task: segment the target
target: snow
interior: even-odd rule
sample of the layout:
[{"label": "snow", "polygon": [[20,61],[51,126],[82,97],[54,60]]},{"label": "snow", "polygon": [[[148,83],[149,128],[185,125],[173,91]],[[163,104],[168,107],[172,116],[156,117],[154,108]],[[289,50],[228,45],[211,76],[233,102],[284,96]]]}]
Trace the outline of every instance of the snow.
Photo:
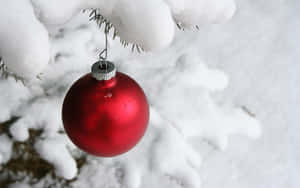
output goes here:
[{"label": "snow", "polygon": [[50,163],[54,165],[55,169],[55,173],[59,176],[61,176],[66,179],[73,179],[77,173],[77,169],[76,164],[74,160],[67,149],[66,144],[65,137],[61,137],[57,136],[56,137],[48,138],[39,141],[35,144],[35,148],[40,155],[46,160]]},{"label": "snow", "polygon": [[[115,62],[119,70],[135,78],[143,87],[151,105],[151,116],[149,128],[141,142],[132,150],[125,154],[115,158],[97,158],[87,155],[87,163],[79,171],[74,161],[77,150],[62,132],[62,124],[60,114],[62,100],[67,90],[75,80],[90,70],[90,66],[96,60],[97,52],[104,47],[104,36],[94,23],[88,22],[87,14],[80,14],[68,23],[51,32],[51,60],[41,76],[42,80],[33,80],[26,87],[12,79],[1,79],[0,86],[2,92],[0,97],[1,111],[0,116],[2,122],[14,116],[21,116],[19,120],[12,125],[10,132],[14,140],[22,141],[28,139],[28,129],[40,129],[44,130],[35,147],[40,156],[55,166],[56,175],[68,179],[77,178],[70,184],[74,187],[128,187],[132,188],[147,187],[203,187],[207,188],[220,187],[259,187],[298,187],[299,165],[299,145],[297,104],[299,104],[297,86],[299,79],[299,66],[296,61],[299,57],[299,38],[296,34],[299,30],[297,7],[300,4],[292,1],[277,1],[255,2],[243,0],[238,3],[237,13],[232,20],[224,24],[207,26],[201,26],[198,32],[186,31],[177,33],[172,45],[162,51],[141,54],[131,53],[130,49],[122,47],[118,41],[109,40],[109,58]],[[214,13],[221,9],[227,16],[232,14],[232,4],[221,2],[219,7],[206,7]],[[170,1],[166,1],[170,8],[173,18],[182,11],[182,1]],[[0,153],[7,161],[10,157],[9,144],[0,145]],[[42,15],[46,10],[39,12],[34,8],[42,23],[49,19],[49,25],[52,18]],[[38,183],[29,187],[43,187],[43,182],[55,181],[47,176]],[[198,17],[194,17],[197,21],[208,17],[210,22],[216,17],[198,13]],[[28,184],[26,179],[12,185],[12,187],[23,187]],[[63,19],[57,14],[52,21],[60,20],[67,21],[71,10]],[[8,137],[1,135],[5,143],[13,143]],[[111,6],[108,6],[107,14],[114,9],[113,0]],[[242,106],[247,107],[256,117],[246,112]],[[246,137],[255,139],[261,136],[258,140],[250,142]]]},{"label": "snow", "polygon": [[111,1],[97,0],[54,0],[50,1],[36,0],[27,0],[20,2],[16,0],[7,1],[6,6],[1,6],[1,14],[6,16],[1,16],[0,25],[1,30],[0,35],[0,53],[5,62],[9,71],[14,73],[29,80],[41,73],[49,61],[50,46],[47,30],[51,31],[68,21],[82,10],[92,8],[98,8],[103,16],[111,22],[116,30],[119,37],[123,40],[138,45],[147,51],[151,51],[167,47],[172,41],[174,37],[175,27],[175,22],[184,27],[188,28],[197,25],[222,22],[232,17],[235,11],[235,3],[231,0],[214,1],[208,0],[189,0],[185,1],[179,0],[167,0],[166,2],[162,0],[115,0]]},{"label": "snow", "polygon": [[95,161],[91,161],[81,169],[81,173],[77,176],[78,180],[71,185],[75,188],[88,187],[113,187],[117,188],[121,187],[120,183],[118,178],[122,178],[116,176],[119,171],[117,165],[104,165],[103,163],[93,160]]},{"label": "snow", "polygon": [[30,188],[30,185],[23,183],[15,182],[17,183],[14,183],[10,185],[9,184],[9,188]]},{"label": "snow", "polygon": [[[221,149],[226,149],[228,138],[231,134],[242,134],[256,139],[260,133],[259,122],[236,107],[227,107],[216,104],[211,93],[225,89],[228,84],[228,78],[224,72],[207,67],[195,51],[188,48],[180,49],[181,43],[176,44],[168,49],[170,55],[175,56],[171,59],[158,54],[155,59],[145,54],[139,55],[130,53],[129,49],[124,49],[119,42],[110,40],[111,51],[109,56],[114,59],[119,70],[129,74],[137,80],[145,90],[151,105],[151,119],[146,135],[138,146],[129,152],[116,158],[96,160],[94,164],[103,163],[103,170],[116,163],[123,173],[120,183],[133,188],[152,186],[159,186],[161,181],[166,185],[182,185],[193,188],[201,186],[201,179],[198,172],[201,165],[201,153],[195,149],[190,139],[196,138],[208,141]],[[77,172],[76,164],[72,156],[75,147],[69,143],[65,134],[61,135],[62,125],[60,114],[62,101],[67,90],[76,79],[90,70],[90,66],[95,60],[95,51],[103,47],[104,37],[95,24],[87,22],[87,15],[81,14],[76,21],[70,23],[53,35],[51,42],[53,47],[52,52],[53,62],[47,66],[40,80],[32,81],[29,86],[30,97],[18,106],[17,110],[11,114],[21,117],[18,121],[13,124],[10,129],[11,134],[15,140],[22,141],[28,139],[28,129],[42,129],[43,133],[40,140],[35,144],[35,148],[42,158],[54,165],[56,170],[56,175],[68,179],[76,178]],[[91,181],[88,181],[91,186],[99,186],[99,176],[103,176],[103,172],[98,170],[90,176]],[[79,175],[79,179],[74,182],[74,186],[85,184],[87,172],[83,170]],[[13,93],[14,87],[7,86],[7,90]],[[91,155],[88,161],[94,160]],[[151,64],[146,62],[151,59]],[[88,164],[85,168],[91,168]],[[112,184],[119,184],[113,181]],[[150,75],[154,79],[149,79]],[[152,178],[146,180],[148,176]]]},{"label": "snow", "polygon": [[45,130],[45,135],[50,136],[57,133],[58,130],[62,128],[60,127],[61,121],[57,118],[60,114],[60,106],[61,102],[54,98],[54,99],[49,98],[49,99],[44,98],[40,99],[37,98],[32,104],[28,104],[22,107],[19,107],[18,111],[16,115],[21,117],[15,124],[11,126],[10,130],[12,135],[16,140],[20,141],[24,141],[28,139],[29,135],[29,129],[41,129]]},{"label": "snow", "polygon": [[[30,93],[28,89],[23,85],[20,82],[16,83],[16,82],[13,78],[9,78],[5,81],[1,80],[0,83],[0,87],[3,88],[11,88],[7,90],[3,90],[3,92],[1,92],[0,105],[2,108],[0,108],[0,122],[3,122],[11,117],[13,112],[24,102],[30,97]],[[11,96],[15,96],[16,97],[11,97]]]},{"label": "snow", "polygon": [[9,136],[4,135],[0,135],[0,164],[4,164],[5,163],[11,158],[12,148],[12,141],[7,137]]},{"label": "snow", "polygon": [[171,13],[168,6],[160,0],[154,0],[150,1],[146,0],[140,0],[132,1],[128,0],[123,2],[121,1],[117,3],[108,19],[109,18],[116,29],[120,38],[126,41],[136,44],[141,44],[142,48],[147,51],[161,48],[169,45],[172,40],[174,36],[175,25],[173,21]]},{"label": "snow", "polygon": [[[135,75],[139,74],[138,79],[145,82],[146,90],[149,95],[150,104],[152,102],[154,107],[158,108],[160,112],[165,117],[186,137],[203,137],[216,144],[222,149],[226,148],[228,136],[231,134],[244,134],[254,138],[259,137],[261,131],[258,122],[244,113],[239,109],[224,107],[223,109],[212,100],[210,96],[211,92],[224,89],[227,85],[228,79],[223,72],[216,70],[211,70],[207,68],[199,58],[196,53],[193,53],[189,50],[182,50],[182,52],[177,52],[179,56],[177,60],[173,63],[173,67],[169,67],[164,69],[160,68],[147,68],[147,71],[132,71],[131,74]],[[156,74],[160,71],[164,77],[155,79],[148,79],[147,76]],[[178,110],[179,107],[187,110]],[[159,87],[153,87],[153,86],[162,85]],[[185,96],[184,100],[181,96]],[[163,79],[163,84],[161,84]]]},{"label": "snow", "polygon": [[235,13],[236,7],[234,0],[209,0],[211,1],[205,0],[184,0],[186,1],[181,0],[178,6],[177,0],[166,0],[168,1],[173,12],[174,19],[178,22],[184,27],[189,28],[193,27],[196,25],[202,25],[210,23],[222,23],[229,20],[233,15]]},{"label": "snow", "polygon": [[0,10],[1,14],[0,19],[0,44],[1,42],[0,51],[1,56],[6,63],[8,70],[26,79],[31,79],[42,71],[49,62],[50,52],[50,47],[48,35],[48,32],[45,28],[37,19],[35,15],[31,4],[29,0],[20,1],[16,0],[10,1],[5,1],[5,6],[0,5]]}]

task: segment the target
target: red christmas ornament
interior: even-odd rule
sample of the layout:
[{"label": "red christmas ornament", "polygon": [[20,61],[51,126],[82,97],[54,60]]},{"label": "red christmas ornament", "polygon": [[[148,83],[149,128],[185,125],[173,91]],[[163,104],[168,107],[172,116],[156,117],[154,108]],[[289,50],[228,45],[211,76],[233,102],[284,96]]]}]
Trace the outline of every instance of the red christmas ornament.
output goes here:
[{"label": "red christmas ornament", "polygon": [[146,130],[149,118],[149,106],[145,94],[139,85],[131,78],[125,74],[116,71],[114,64],[102,61],[94,64],[92,68],[92,72],[82,77],[72,85],[64,100],[62,112],[62,117],[65,130],[67,134],[75,145],[87,152],[96,156],[109,157],[118,155],[128,151],[136,145],[143,136]]}]

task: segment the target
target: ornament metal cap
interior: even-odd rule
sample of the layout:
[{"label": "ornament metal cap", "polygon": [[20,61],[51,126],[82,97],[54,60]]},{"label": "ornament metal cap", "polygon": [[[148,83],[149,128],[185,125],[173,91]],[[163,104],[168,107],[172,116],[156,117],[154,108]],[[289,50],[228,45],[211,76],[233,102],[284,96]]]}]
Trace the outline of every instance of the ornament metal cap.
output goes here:
[{"label": "ornament metal cap", "polygon": [[116,69],[115,65],[111,62],[107,61],[97,61],[97,62],[93,64],[91,69],[92,77],[99,81],[104,80],[109,80],[114,77],[115,77],[116,73]]}]

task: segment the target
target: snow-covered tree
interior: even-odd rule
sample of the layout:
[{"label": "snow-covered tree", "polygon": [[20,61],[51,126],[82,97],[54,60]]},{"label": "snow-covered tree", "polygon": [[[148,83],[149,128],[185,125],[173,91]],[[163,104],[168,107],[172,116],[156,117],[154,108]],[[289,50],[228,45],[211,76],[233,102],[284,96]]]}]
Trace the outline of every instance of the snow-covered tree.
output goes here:
[{"label": "snow-covered tree", "polygon": [[111,23],[115,29],[117,34],[122,40],[139,45],[146,50],[153,50],[165,47],[173,40],[174,35],[175,23],[180,27],[188,28],[197,26],[207,23],[217,23],[229,19],[233,14],[235,10],[235,5],[233,0],[224,0],[220,1],[216,0],[211,1],[205,0],[153,0],[151,1],[145,0],[62,0],[46,1],[40,0],[26,0],[22,1],[14,0],[3,1],[0,8],[1,14],[0,26],[1,30],[0,37],[0,53],[9,71],[25,78],[30,78],[40,73],[50,60],[50,52],[51,46],[48,36],[48,30],[52,30],[56,27],[65,23],[80,11],[87,8],[99,9],[101,15]]},{"label": "snow-covered tree", "polygon": [[[0,130],[0,182],[11,187],[88,187],[121,187],[125,185],[129,188],[150,187],[187,187],[196,188],[200,187],[199,168],[201,164],[201,154],[195,143],[204,141],[223,151],[227,146],[229,136],[233,134],[242,134],[256,139],[260,134],[259,122],[242,108],[230,105],[218,105],[211,94],[223,90],[228,85],[228,77],[221,71],[208,68],[194,49],[184,46],[184,43],[176,41],[170,46],[175,34],[176,26],[183,29],[197,28],[206,23],[219,23],[231,18],[235,10],[235,3],[231,0],[91,0],[54,0],[50,1],[34,0],[3,0],[0,4],[0,52],[6,71],[27,81],[25,86],[20,82],[15,82],[12,76],[0,81],[0,86],[2,93],[0,100],[0,122],[2,122]],[[63,97],[73,81],[89,71],[89,67],[96,59],[98,50],[104,46],[104,35],[99,29],[97,23],[88,21],[90,11],[96,9],[101,16],[100,23],[103,19],[112,26],[111,34],[115,33],[122,43],[136,45],[147,51],[153,51],[149,54],[137,54],[125,49],[119,41],[109,39],[110,49],[110,58],[114,60],[119,70],[127,73],[134,77],[144,88],[150,103],[151,116],[148,130],[140,144],[126,154],[113,158],[97,158],[79,151],[65,135],[60,116]],[[165,52],[158,52],[162,47]],[[34,79],[38,74],[40,79]]]}]

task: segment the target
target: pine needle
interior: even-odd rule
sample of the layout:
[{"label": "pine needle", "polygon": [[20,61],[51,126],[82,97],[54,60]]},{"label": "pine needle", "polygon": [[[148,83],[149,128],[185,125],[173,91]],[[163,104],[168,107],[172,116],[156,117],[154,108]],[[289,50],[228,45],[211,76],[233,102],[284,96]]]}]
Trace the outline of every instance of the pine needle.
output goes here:
[{"label": "pine needle", "polygon": [[[89,16],[89,20],[91,21],[95,21],[99,28],[101,28],[104,24],[105,32],[109,33],[113,28],[113,35],[112,39],[114,40],[118,34],[117,30],[116,29],[113,25],[113,24],[108,21],[105,17],[101,15],[100,11],[97,9],[92,9],[90,12]],[[137,52],[140,53],[144,52],[144,49],[140,46],[137,44],[132,44],[132,48],[131,51],[134,52],[135,48]],[[125,41],[120,38],[120,42],[125,49],[128,45],[129,47],[129,42]],[[84,11],[86,11],[85,9]]]},{"label": "pine needle", "polygon": [[13,77],[14,78],[16,82],[21,81],[24,86],[26,85],[25,79],[22,77],[8,71],[6,66],[2,58],[0,56],[0,77],[6,79],[9,77]]}]

